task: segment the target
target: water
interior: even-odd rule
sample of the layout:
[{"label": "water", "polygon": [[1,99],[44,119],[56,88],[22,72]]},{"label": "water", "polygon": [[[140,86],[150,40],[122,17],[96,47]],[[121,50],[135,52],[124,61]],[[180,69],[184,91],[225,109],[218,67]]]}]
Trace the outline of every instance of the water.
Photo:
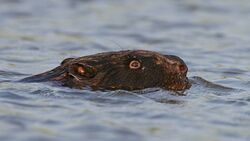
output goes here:
[{"label": "water", "polygon": [[[7,141],[17,140],[24,141],[47,141],[58,140],[62,141],[77,140],[100,141],[162,141],[166,140],[179,141],[193,140],[214,141],[250,141],[250,135],[250,35],[250,1],[246,0],[184,0],[126,0],[122,1],[112,0],[43,0],[39,1],[29,0],[0,0],[0,116],[0,141]],[[96,92],[85,90],[80,90],[58,87],[45,83],[20,83],[14,82],[29,75],[40,73],[55,67],[65,58],[81,56],[106,51],[114,51],[124,49],[146,49],[179,56],[184,59],[189,67],[189,76],[193,83],[192,88],[184,93],[188,96],[175,96],[174,93],[159,89],[148,89],[138,93],[122,91],[106,92]]]}]

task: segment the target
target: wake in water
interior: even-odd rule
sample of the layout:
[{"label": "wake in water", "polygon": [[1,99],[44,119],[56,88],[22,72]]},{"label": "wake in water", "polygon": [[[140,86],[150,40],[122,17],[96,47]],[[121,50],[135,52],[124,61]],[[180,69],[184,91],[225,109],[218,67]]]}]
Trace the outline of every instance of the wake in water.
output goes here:
[{"label": "wake in water", "polygon": [[[130,103],[134,103],[134,104],[143,102],[148,101],[155,101],[160,103],[173,104],[181,104],[185,101],[186,97],[194,95],[192,94],[198,95],[202,95],[212,93],[219,96],[228,95],[238,92],[243,91],[241,90],[232,88],[213,83],[206,80],[202,78],[197,76],[191,77],[188,79],[192,82],[192,87],[188,90],[179,92],[169,91],[159,88],[150,88],[141,90],[131,91],[122,90],[108,91],[92,91],[87,89],[83,90],[72,89],[70,88],[61,87],[52,83],[27,83],[17,82],[16,79],[20,79],[22,77],[27,76],[27,74],[17,73],[19,72],[14,72],[0,71],[0,84],[9,83],[15,83],[15,85],[26,85],[24,86],[31,85],[28,87],[35,87],[35,91],[27,92],[30,94],[45,96],[66,98],[73,99],[78,98],[88,100],[99,103],[119,104]],[[10,93],[6,93],[5,95]]]}]

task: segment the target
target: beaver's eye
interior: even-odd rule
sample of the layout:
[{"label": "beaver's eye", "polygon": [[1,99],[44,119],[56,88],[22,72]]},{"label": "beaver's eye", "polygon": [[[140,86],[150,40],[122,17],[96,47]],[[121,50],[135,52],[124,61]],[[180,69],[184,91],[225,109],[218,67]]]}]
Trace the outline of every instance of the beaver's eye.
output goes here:
[{"label": "beaver's eye", "polygon": [[74,76],[79,76],[79,77],[83,76],[89,78],[91,78],[95,76],[97,72],[96,68],[93,67],[85,64],[81,64],[77,63],[76,64],[72,64],[69,69],[69,71],[70,73],[76,75]]},{"label": "beaver's eye", "polygon": [[137,60],[132,60],[129,64],[129,68],[132,69],[137,69],[141,68],[141,62],[140,62]]},{"label": "beaver's eye", "polygon": [[82,75],[84,75],[86,73],[85,69],[81,66],[77,68],[77,72]]}]

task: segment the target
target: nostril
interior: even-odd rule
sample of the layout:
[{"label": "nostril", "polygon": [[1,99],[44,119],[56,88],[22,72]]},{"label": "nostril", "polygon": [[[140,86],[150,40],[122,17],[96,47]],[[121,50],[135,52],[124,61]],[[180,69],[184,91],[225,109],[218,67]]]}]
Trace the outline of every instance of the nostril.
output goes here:
[{"label": "nostril", "polygon": [[187,71],[187,67],[185,65],[181,64],[182,65],[177,65],[177,70],[180,72],[185,73]]}]

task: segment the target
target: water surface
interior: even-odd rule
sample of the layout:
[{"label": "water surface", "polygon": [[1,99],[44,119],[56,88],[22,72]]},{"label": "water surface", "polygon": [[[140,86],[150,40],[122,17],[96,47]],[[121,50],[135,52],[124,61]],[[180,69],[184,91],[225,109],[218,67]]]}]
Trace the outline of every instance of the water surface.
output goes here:
[{"label": "water surface", "polygon": [[[17,140],[24,141],[49,141],[58,140],[62,141],[77,140],[100,141],[163,141],[167,139],[174,141],[198,140],[209,141],[250,141],[250,135],[250,35],[250,1],[244,0],[184,0],[125,0],[121,1],[113,0],[45,0],[38,1],[30,0],[0,0],[0,116],[0,140],[7,141]],[[106,51],[126,50],[127,49],[146,49],[163,53],[177,55],[184,59],[189,67],[189,76],[193,83],[193,87],[185,92],[186,96],[176,96],[171,92],[160,89],[147,89],[139,93],[123,91],[103,92],[95,92],[87,90],[76,90],[67,88],[57,87],[47,83],[17,83],[16,80],[51,69],[58,65],[64,58],[81,56]]]}]

